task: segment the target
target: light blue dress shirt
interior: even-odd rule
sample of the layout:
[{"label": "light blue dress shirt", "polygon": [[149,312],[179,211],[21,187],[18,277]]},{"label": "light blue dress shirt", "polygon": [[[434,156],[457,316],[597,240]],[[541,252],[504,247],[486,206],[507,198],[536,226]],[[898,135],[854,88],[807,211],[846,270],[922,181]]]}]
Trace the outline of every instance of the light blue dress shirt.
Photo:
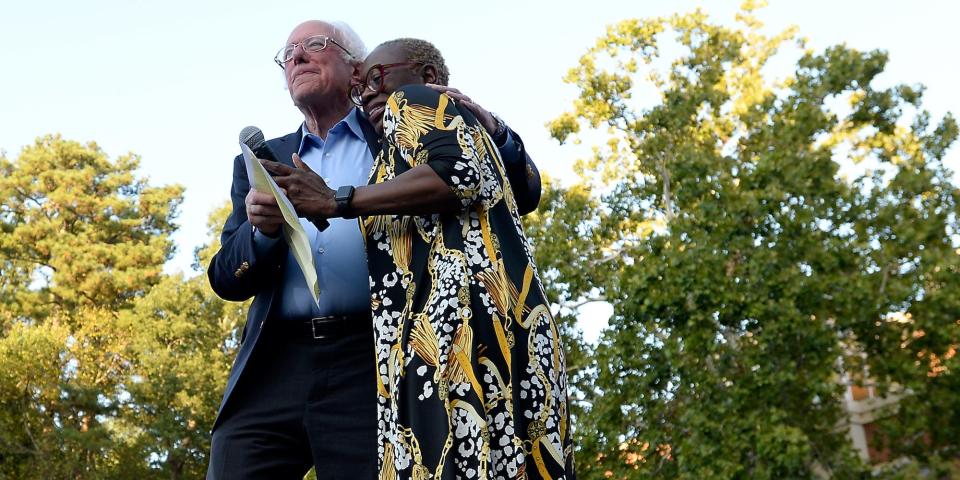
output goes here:
[{"label": "light blue dress shirt", "polygon": [[[324,315],[350,315],[367,313],[370,309],[369,279],[364,240],[361,235],[357,219],[330,218],[327,230],[321,232],[308,220],[301,218],[300,222],[311,241],[320,291],[319,307],[313,303],[301,270],[291,252],[285,262],[283,284],[279,297],[274,300],[279,319],[301,320]],[[359,186],[367,184],[373,160],[359,123],[358,112],[355,108],[328,132],[326,140],[308,132],[304,124],[302,139],[298,152],[301,160],[324,179],[331,189],[346,185]],[[283,238],[270,238],[257,231],[254,235],[255,248],[260,256]]]}]

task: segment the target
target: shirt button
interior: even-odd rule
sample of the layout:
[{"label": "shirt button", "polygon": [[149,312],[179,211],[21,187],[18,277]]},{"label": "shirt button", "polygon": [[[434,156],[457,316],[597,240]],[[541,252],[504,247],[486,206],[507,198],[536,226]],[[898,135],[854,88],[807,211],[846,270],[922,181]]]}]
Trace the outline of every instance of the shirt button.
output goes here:
[{"label": "shirt button", "polygon": [[325,249],[321,247],[319,248],[318,249],[318,253],[323,254],[325,253]]}]

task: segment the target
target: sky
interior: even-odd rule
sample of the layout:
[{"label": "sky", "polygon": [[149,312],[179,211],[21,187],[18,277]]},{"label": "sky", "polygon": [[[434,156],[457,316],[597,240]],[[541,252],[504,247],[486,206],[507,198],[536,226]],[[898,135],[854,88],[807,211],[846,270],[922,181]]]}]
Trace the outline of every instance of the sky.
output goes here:
[{"label": "sky", "polygon": [[[584,147],[562,146],[550,138],[545,123],[568,110],[578,91],[561,79],[610,24],[626,19],[661,16],[700,8],[722,23],[731,24],[740,1],[642,0],[432,2],[426,1],[385,2],[376,0],[340,2],[288,0],[284,2],[172,0],[157,2],[136,0],[42,1],[7,2],[0,19],[0,150],[13,159],[39,136],[54,133],[82,142],[94,141],[112,158],[132,152],[141,156],[140,173],[154,185],[179,184],[187,188],[174,240],[178,251],[165,270],[191,273],[194,249],[207,241],[206,220],[211,211],[228,200],[233,157],[238,154],[237,135],[245,125],[258,125],[269,138],[297,130],[302,119],[285,89],[282,71],[271,60],[294,26],[307,19],[341,20],[350,24],[371,49],[381,42],[398,37],[419,37],[433,42],[443,53],[451,73],[449,83],[501,117],[522,136],[540,170],[564,182],[575,181],[570,168],[577,158],[585,156]],[[926,85],[925,106],[937,119],[947,112],[960,113],[960,67],[955,50],[960,43],[960,2],[941,0],[892,1],[888,0],[775,0],[758,14],[771,34],[794,24],[817,51],[840,42],[861,50],[884,49],[891,57],[882,81]],[[611,311],[607,305],[590,305],[580,312],[587,340],[594,339]],[[948,164],[960,171],[960,154],[955,146],[948,156]]]}]

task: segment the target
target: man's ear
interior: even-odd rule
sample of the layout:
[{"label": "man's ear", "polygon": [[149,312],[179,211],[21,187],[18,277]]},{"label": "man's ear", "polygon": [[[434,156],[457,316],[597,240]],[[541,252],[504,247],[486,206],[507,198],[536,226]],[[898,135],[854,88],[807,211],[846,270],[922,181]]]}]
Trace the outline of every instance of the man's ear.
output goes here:
[{"label": "man's ear", "polygon": [[360,62],[354,62],[352,70],[351,79],[358,83],[361,78],[362,74],[362,68],[363,64]]},{"label": "man's ear", "polygon": [[438,79],[437,69],[434,65],[430,64],[425,64],[422,69],[422,77],[425,83],[436,84]]}]

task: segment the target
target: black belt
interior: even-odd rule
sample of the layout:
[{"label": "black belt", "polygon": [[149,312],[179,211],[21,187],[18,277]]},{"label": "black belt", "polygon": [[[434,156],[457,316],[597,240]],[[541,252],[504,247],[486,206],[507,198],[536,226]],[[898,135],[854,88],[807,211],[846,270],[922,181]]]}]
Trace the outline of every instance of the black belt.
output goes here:
[{"label": "black belt", "polygon": [[306,320],[299,320],[277,319],[273,321],[273,325],[268,327],[286,336],[318,340],[332,340],[353,333],[372,331],[372,321],[368,313],[361,315],[333,315],[317,317]]}]

